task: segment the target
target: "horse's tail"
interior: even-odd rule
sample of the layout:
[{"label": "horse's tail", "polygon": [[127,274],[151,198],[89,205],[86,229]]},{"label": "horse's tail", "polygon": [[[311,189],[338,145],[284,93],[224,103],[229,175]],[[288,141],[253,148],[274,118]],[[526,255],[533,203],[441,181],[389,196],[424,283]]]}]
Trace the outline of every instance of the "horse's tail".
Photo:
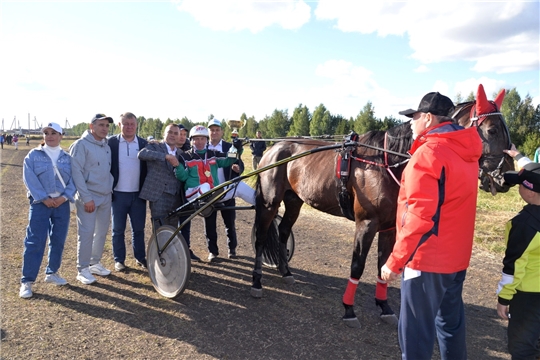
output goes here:
[{"label": "horse's tail", "polygon": [[[274,218],[268,229],[262,234],[263,244],[263,252],[262,254],[265,264],[278,264],[279,254],[279,232],[277,223]],[[260,239],[258,232],[262,222],[262,209],[264,209],[264,197],[261,190],[260,176],[257,176],[256,187],[256,192],[255,219],[253,227],[253,233]]]}]

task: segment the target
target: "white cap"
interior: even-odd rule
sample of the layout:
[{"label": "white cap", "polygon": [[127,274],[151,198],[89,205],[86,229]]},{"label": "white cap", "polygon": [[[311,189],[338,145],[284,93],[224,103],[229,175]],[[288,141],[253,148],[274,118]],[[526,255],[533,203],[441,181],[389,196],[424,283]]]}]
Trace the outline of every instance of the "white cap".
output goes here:
[{"label": "white cap", "polygon": [[212,126],[217,126],[222,127],[221,121],[217,119],[213,118],[215,119],[213,119],[209,121],[207,127],[208,125],[208,128]]},{"label": "white cap", "polygon": [[43,132],[48,128],[52,129],[57,132],[61,134],[63,134],[63,130],[61,126],[59,124],[51,122],[52,123],[49,123],[45,126],[42,128],[42,132]]},{"label": "white cap", "polygon": [[199,136],[203,136],[207,138],[209,138],[209,134],[208,129],[201,125],[199,125],[192,127],[192,129],[190,131],[189,138],[191,139],[192,137]]}]

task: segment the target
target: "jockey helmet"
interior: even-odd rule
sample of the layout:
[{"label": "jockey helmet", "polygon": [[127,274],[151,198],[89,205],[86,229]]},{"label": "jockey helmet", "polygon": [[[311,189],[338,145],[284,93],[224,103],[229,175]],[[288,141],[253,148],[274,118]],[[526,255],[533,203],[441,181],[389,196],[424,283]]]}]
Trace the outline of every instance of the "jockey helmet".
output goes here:
[{"label": "jockey helmet", "polygon": [[195,136],[203,136],[207,138],[209,138],[209,133],[207,128],[201,125],[195,125],[190,131],[189,138],[191,139]]}]

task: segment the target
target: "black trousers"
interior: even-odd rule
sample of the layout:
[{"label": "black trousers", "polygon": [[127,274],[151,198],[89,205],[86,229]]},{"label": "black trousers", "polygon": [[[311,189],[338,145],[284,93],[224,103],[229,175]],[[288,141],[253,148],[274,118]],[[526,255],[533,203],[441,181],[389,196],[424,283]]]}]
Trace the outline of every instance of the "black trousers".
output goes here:
[{"label": "black trousers", "polygon": [[[216,256],[219,255],[219,249],[217,243],[217,211],[214,211],[210,216],[204,218],[205,228],[205,234],[207,242],[208,251]],[[229,252],[235,252],[237,245],[237,236],[235,226],[236,213],[235,210],[221,210],[220,212],[223,219],[226,230],[227,242]],[[224,206],[235,206],[235,199],[233,198],[223,203]]]},{"label": "black trousers", "polygon": [[510,303],[509,311],[510,317],[508,327],[508,348],[513,360],[522,359],[529,359],[533,360],[540,357],[539,341],[540,335],[540,293],[532,293],[517,291]]}]

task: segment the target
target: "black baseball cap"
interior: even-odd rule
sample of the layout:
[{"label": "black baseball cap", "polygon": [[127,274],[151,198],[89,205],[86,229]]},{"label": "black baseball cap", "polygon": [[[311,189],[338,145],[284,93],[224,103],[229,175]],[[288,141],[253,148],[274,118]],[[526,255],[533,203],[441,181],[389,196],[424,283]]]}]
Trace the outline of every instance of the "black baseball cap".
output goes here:
[{"label": "black baseball cap", "polygon": [[188,129],[182,124],[174,124],[180,129],[178,130],[183,130],[187,132],[185,133],[189,133]]},{"label": "black baseball cap", "polygon": [[524,186],[528,189],[538,193],[540,193],[540,163],[531,162],[527,164],[519,171],[509,171],[504,174],[504,178],[506,183],[513,185],[520,184]]},{"label": "black baseball cap", "polygon": [[415,113],[419,112],[426,113],[430,113],[435,115],[444,116],[448,116],[450,112],[454,109],[454,105],[451,99],[443,95],[438,92],[430,92],[423,97],[419,105],[418,110],[409,109],[399,112],[399,114],[412,118]]},{"label": "black baseball cap", "polygon": [[112,117],[109,117],[103,114],[97,114],[92,118],[91,123],[94,123],[99,120],[107,120],[110,122],[108,123],[113,123],[113,121]]}]

